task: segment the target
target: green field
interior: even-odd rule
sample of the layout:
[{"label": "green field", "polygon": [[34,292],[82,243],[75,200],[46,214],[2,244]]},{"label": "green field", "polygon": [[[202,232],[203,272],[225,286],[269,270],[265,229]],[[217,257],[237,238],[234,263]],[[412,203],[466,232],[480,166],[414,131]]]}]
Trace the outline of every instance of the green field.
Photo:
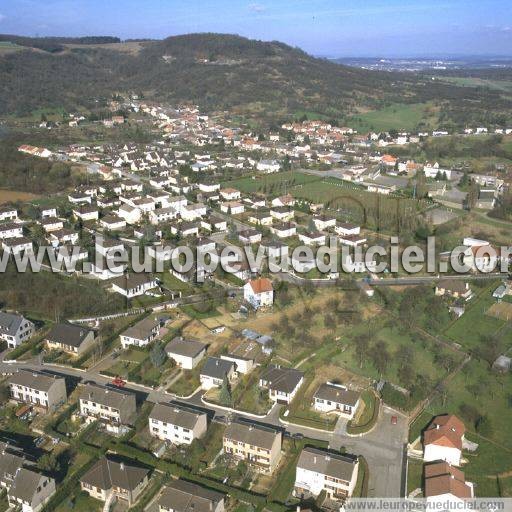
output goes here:
[{"label": "green field", "polygon": [[485,87],[490,89],[495,90],[506,92],[512,92],[512,81],[506,80],[496,80],[486,79],[475,77],[443,77],[442,81],[457,85],[463,87]]},{"label": "green field", "polygon": [[368,112],[354,116],[346,122],[349,126],[360,132],[398,130],[413,131],[421,122],[426,123],[425,127],[429,126],[435,127],[437,123],[437,115],[433,112],[428,104],[394,104],[378,110]]},{"label": "green field", "polygon": [[244,193],[271,193],[277,195],[288,192],[290,188],[300,186],[321,180],[320,177],[309,175],[303,173],[290,171],[291,172],[283,172],[267,175],[257,175],[236,179],[222,183],[223,188],[232,187],[237,189]]}]

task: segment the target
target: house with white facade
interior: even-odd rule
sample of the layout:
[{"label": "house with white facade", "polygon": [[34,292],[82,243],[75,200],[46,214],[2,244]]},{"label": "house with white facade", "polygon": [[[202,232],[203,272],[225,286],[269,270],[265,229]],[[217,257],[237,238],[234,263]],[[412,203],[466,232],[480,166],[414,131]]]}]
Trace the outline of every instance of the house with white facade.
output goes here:
[{"label": "house with white facade", "polygon": [[269,398],[273,401],[280,404],[290,404],[304,380],[304,373],[294,368],[285,368],[271,364],[262,374],[259,381],[259,386],[269,391]]},{"label": "house with white facade", "polygon": [[32,322],[21,315],[12,313],[0,312],[0,339],[7,343],[8,348],[15,348],[30,338],[35,333],[35,327]]},{"label": "house with white facade", "polygon": [[434,417],[423,434],[424,455],[422,459],[426,462],[437,461],[441,460],[445,461],[454,466],[460,466],[462,451],[462,445],[464,440],[465,428],[464,423],[457,417],[453,415],[442,415]]},{"label": "house with white facade", "polygon": [[168,357],[174,361],[178,367],[188,370],[195,368],[205,355],[207,349],[207,345],[198,341],[191,340],[187,340],[177,337],[172,340],[166,345],[165,350]]},{"label": "house with white facade", "polygon": [[259,309],[261,307],[269,307],[273,305],[274,297],[274,293],[272,283],[269,278],[259,278],[248,281],[243,287],[244,293],[244,300],[250,303],[255,309]]},{"label": "house with white facade", "polygon": [[461,504],[464,509],[463,502],[474,497],[474,484],[466,481],[464,473],[461,470],[446,462],[441,461],[424,465],[424,496],[426,500],[428,508],[435,510],[441,510],[446,508],[446,503],[450,503],[450,509],[453,510]]},{"label": "house with white facade", "polygon": [[208,390],[214,387],[220,387],[225,379],[231,381],[236,377],[235,364],[231,361],[224,360],[216,357],[208,357],[200,373],[200,380],[202,389]]},{"label": "house with white facade", "polygon": [[313,406],[315,410],[325,413],[335,413],[349,419],[353,418],[360,404],[360,393],[354,390],[350,390],[344,385],[327,382],[320,386],[313,396]]},{"label": "house with white facade", "polygon": [[160,318],[152,316],[152,315],[141,320],[134,325],[125,330],[120,336],[122,348],[125,349],[130,346],[145,347],[155,339],[159,335],[162,324],[162,320]]},{"label": "house with white facade", "polygon": [[114,279],[112,282],[112,290],[128,298],[131,298],[143,295],[148,291],[157,287],[158,285],[156,279],[152,275],[145,273],[128,273]]}]

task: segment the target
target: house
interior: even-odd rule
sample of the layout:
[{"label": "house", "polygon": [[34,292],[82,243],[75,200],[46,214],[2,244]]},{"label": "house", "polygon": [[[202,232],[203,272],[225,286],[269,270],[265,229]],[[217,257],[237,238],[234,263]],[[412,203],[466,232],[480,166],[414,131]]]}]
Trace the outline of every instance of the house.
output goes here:
[{"label": "house", "polygon": [[270,214],[272,218],[277,220],[281,222],[287,222],[291,221],[294,217],[294,210],[286,207],[274,207],[270,209]]},{"label": "house", "polygon": [[274,173],[279,171],[281,167],[281,165],[277,160],[273,160],[263,159],[258,162],[256,166],[257,170],[266,173]]},{"label": "house", "polygon": [[471,299],[473,295],[468,283],[460,280],[450,279],[441,279],[436,285],[435,291],[435,295],[440,296],[447,296],[455,298],[461,298],[467,301]]},{"label": "house", "polygon": [[2,207],[4,208],[0,208],[0,221],[10,221],[17,220],[18,218],[18,212],[16,208],[10,207]]},{"label": "house", "polygon": [[202,487],[194,483],[183,480],[173,480],[165,486],[157,502],[159,508],[159,512],[224,512],[225,508],[225,495],[221,493],[208,489]]},{"label": "house", "polygon": [[269,278],[258,278],[247,282],[244,286],[244,300],[248,302],[256,309],[263,307],[268,307],[273,305],[274,295],[272,283]]},{"label": "house", "polygon": [[59,407],[66,402],[67,397],[66,384],[64,378],[40,372],[24,370],[20,370],[10,376],[8,380],[11,398],[17,402],[29,404],[45,410],[53,412]]},{"label": "house", "polygon": [[235,369],[237,374],[246,374],[250,372],[254,367],[255,362],[253,358],[244,357],[232,354],[221,354],[221,359],[235,363]]},{"label": "house", "polygon": [[293,493],[296,498],[307,499],[311,497],[317,497],[324,491],[327,498],[334,501],[344,500],[352,495],[356,485],[358,475],[359,463],[357,457],[333,452],[326,451],[311,447],[307,447],[302,450],[297,463],[294,488]]},{"label": "house", "polygon": [[364,236],[358,235],[344,235],[340,236],[339,240],[342,245],[346,245],[350,247],[356,247],[364,244],[368,241],[367,240]]},{"label": "house", "polygon": [[253,224],[265,226],[270,226],[273,222],[273,218],[269,211],[258,211],[253,213],[249,214],[248,221]]},{"label": "house", "polygon": [[12,313],[0,312],[0,339],[7,343],[8,348],[14,348],[30,338],[35,333],[35,327],[33,323],[21,315]]},{"label": "house", "polygon": [[270,365],[264,373],[260,376],[259,386],[269,390],[269,398],[276,403],[285,404],[290,404],[304,380],[304,373],[298,370],[291,368],[284,368],[274,365]]},{"label": "house", "polygon": [[325,230],[329,228],[335,228],[336,226],[336,217],[327,215],[320,215],[312,218],[312,220],[314,224],[316,229],[320,231]]},{"label": "house", "polygon": [[235,376],[235,364],[231,361],[224,360],[216,357],[208,357],[200,373],[200,380],[202,389],[208,390],[214,387],[220,387],[225,379],[229,381],[233,380]]},{"label": "house", "polygon": [[360,226],[350,223],[339,223],[339,224],[335,226],[335,231],[338,235],[343,236],[351,236],[360,235]]},{"label": "house", "polygon": [[55,480],[31,468],[21,467],[15,473],[7,493],[9,505],[14,509],[19,509],[25,512],[39,512],[49,500],[56,493],[56,487]]},{"label": "house", "polygon": [[287,195],[286,195],[275,198],[271,201],[271,205],[274,207],[291,207],[295,205],[295,198],[289,194]]},{"label": "house", "polygon": [[148,419],[150,435],[163,441],[167,441],[173,444],[191,444],[193,440],[200,438],[207,432],[207,415],[204,411],[200,411],[188,406],[182,405],[175,403],[157,403],[153,408]]},{"label": "house", "polygon": [[112,282],[112,290],[128,298],[144,295],[147,291],[157,287],[158,285],[156,280],[152,275],[145,273],[130,274],[128,273],[114,279]]},{"label": "house", "polygon": [[93,346],[95,338],[94,331],[79,325],[64,323],[54,325],[44,339],[48,349],[58,350],[66,352],[77,356],[81,355]]},{"label": "house", "polygon": [[162,322],[161,318],[150,316],[141,320],[134,325],[125,330],[120,336],[122,348],[125,349],[129,346],[133,345],[139,347],[145,347],[159,335]]},{"label": "house", "polygon": [[227,221],[218,217],[211,216],[207,219],[201,219],[201,226],[205,229],[211,231],[215,230],[216,231],[227,231]]},{"label": "house", "polygon": [[108,454],[96,462],[93,467],[84,474],[80,479],[81,490],[87,492],[90,496],[103,502],[109,502],[116,498],[130,506],[135,503],[148,484],[150,472],[148,468],[140,466],[138,462],[116,458],[114,455]]},{"label": "house", "polygon": [[45,231],[45,232],[49,233],[60,230],[64,228],[64,224],[63,220],[60,219],[55,217],[45,217],[41,219],[40,223]]},{"label": "house", "polygon": [[172,340],[166,345],[165,350],[168,357],[174,361],[178,367],[189,370],[194,369],[197,365],[206,354],[207,345],[198,341],[189,340],[185,340],[182,338],[177,337]]},{"label": "house", "polygon": [[140,221],[142,217],[142,213],[140,209],[132,206],[128,204],[121,204],[117,212],[117,216],[125,220],[126,223],[131,225],[136,224]]},{"label": "house", "polygon": [[241,198],[241,194],[239,190],[232,188],[226,188],[220,190],[220,195],[224,201],[231,201],[238,200]]},{"label": "house", "polygon": [[149,213],[151,224],[156,225],[175,219],[177,216],[177,212],[174,208],[170,207],[166,207],[164,208],[158,208],[153,211]]},{"label": "house", "polygon": [[446,508],[446,503],[451,503],[450,509],[458,502],[474,497],[474,488],[472,482],[466,482],[464,472],[446,462],[442,461],[424,465],[424,496],[426,499],[428,507],[434,509],[441,509]]},{"label": "house", "polygon": [[220,204],[220,208],[221,212],[230,214],[235,215],[243,213],[245,210],[245,208],[243,204],[239,202],[235,201],[227,201],[229,202],[224,202]]},{"label": "house", "polygon": [[97,206],[86,206],[88,205],[73,209],[73,213],[76,218],[85,221],[97,221],[99,218],[99,212]]},{"label": "house", "polygon": [[25,251],[29,252],[33,252],[33,246],[32,242],[29,238],[23,237],[17,238],[10,238],[2,240],[2,247],[4,251],[10,254],[19,254]]},{"label": "house", "polygon": [[238,235],[240,242],[244,243],[245,244],[254,244],[260,242],[262,238],[262,233],[254,229],[247,229],[249,230],[244,230],[239,232]]},{"label": "house", "polygon": [[463,440],[464,441],[465,427],[462,421],[454,415],[441,415],[435,417],[423,433],[423,439],[424,453],[423,460],[427,462],[442,460],[447,462],[452,465],[456,466],[460,465]]},{"label": "house", "polygon": [[48,239],[53,247],[56,247],[62,244],[66,244],[67,243],[73,245],[77,244],[79,240],[79,233],[78,233],[66,228],[62,228],[49,233]]},{"label": "house", "polygon": [[325,245],[326,237],[325,233],[323,233],[316,231],[310,232],[312,231],[308,231],[303,233],[299,233],[298,237],[300,241],[306,245],[313,246],[318,246]]},{"label": "house", "polygon": [[127,225],[126,220],[116,215],[107,215],[100,220],[100,225],[105,229],[111,231],[121,230],[125,229]]},{"label": "house", "polygon": [[97,420],[104,425],[107,431],[117,434],[125,431],[127,426],[133,425],[136,418],[136,398],[135,394],[123,389],[111,387],[106,387],[95,384],[86,384],[82,389],[79,398],[79,403],[80,415],[89,423]]},{"label": "house", "polygon": [[193,221],[199,218],[206,216],[207,212],[206,206],[202,203],[198,203],[196,204],[189,204],[182,207],[180,211],[181,216],[183,220],[188,221]]},{"label": "house", "polygon": [[23,230],[22,225],[10,222],[4,224],[0,224],[0,239],[4,240],[12,238],[19,238],[23,236]]},{"label": "house", "polygon": [[223,438],[223,449],[224,453],[236,459],[244,461],[261,471],[265,473],[272,473],[276,468],[279,462],[281,454],[282,438],[282,433],[273,428],[238,420],[229,424],[225,431]]},{"label": "house", "polygon": [[273,225],[270,229],[272,233],[276,235],[279,238],[288,238],[296,235],[296,224],[292,223],[282,223]]},{"label": "house", "polygon": [[314,409],[320,412],[329,413],[334,412],[351,420],[354,416],[360,403],[360,393],[354,390],[350,390],[345,386],[328,382],[320,386],[313,396],[314,404]]}]

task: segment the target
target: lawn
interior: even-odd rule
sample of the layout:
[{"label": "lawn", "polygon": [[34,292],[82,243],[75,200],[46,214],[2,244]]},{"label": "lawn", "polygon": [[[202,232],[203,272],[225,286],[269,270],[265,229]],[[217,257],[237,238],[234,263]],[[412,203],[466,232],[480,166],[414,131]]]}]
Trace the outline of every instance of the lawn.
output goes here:
[{"label": "lawn", "polygon": [[75,488],[70,496],[61,503],[55,510],[55,512],[68,512],[71,510],[75,512],[99,512],[103,510],[103,503],[98,500],[92,498],[84,491],[80,491],[79,485]]},{"label": "lawn", "polygon": [[194,392],[200,385],[200,370],[203,365],[199,365],[199,366],[192,370],[182,370],[181,376],[175,381],[171,385],[167,390],[168,392],[173,393],[177,395],[182,397],[187,396]]},{"label": "lawn", "polygon": [[423,461],[415,459],[408,459],[407,478],[407,496],[412,492],[418,488],[423,488]]},{"label": "lawn", "polygon": [[378,419],[380,403],[373,392],[366,389],[361,395],[361,413],[357,414],[354,420],[350,420],[347,426],[347,431],[351,434],[358,434],[368,432],[376,423]]},{"label": "lawn", "polygon": [[321,180],[319,177],[298,172],[289,171],[267,175],[257,175],[231,180],[222,184],[224,188],[230,187],[235,188],[244,193],[268,193],[274,195],[278,195],[287,191],[293,187],[300,187],[306,184]]},{"label": "lawn", "polygon": [[360,132],[397,130],[412,131],[417,127],[420,122],[432,123],[432,127],[437,124],[437,116],[428,104],[403,104],[397,103],[377,110],[371,111],[361,114],[357,114],[347,121],[347,125],[355,129]]}]

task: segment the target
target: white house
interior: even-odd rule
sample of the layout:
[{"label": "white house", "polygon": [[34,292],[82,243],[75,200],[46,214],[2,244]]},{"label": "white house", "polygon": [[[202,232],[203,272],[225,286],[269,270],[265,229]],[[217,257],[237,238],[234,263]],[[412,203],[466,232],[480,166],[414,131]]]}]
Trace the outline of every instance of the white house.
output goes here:
[{"label": "white house", "polygon": [[120,336],[122,348],[124,349],[132,345],[140,347],[145,347],[159,335],[162,323],[161,319],[150,316],[143,319],[123,332]]},{"label": "white house", "polygon": [[354,224],[348,223],[341,223],[335,226],[335,232],[339,235],[341,236],[360,235],[360,226]]},{"label": "white house", "polygon": [[229,202],[224,202],[220,204],[220,210],[224,213],[235,215],[243,213],[245,210],[245,208],[243,204],[239,202],[235,201],[227,201]]},{"label": "white house", "polygon": [[166,345],[165,350],[167,356],[175,362],[177,366],[183,369],[190,370],[196,367],[203,357],[205,356],[207,348],[207,344],[192,340],[185,340],[182,338],[177,337],[172,340]]},{"label": "white house", "polygon": [[351,496],[356,486],[359,464],[357,457],[326,451],[311,447],[306,447],[302,451],[296,466],[296,475],[293,494],[300,499],[306,499],[310,497],[317,497],[320,493],[325,492],[327,497],[332,500],[343,500]]},{"label": "white house", "polygon": [[20,224],[10,223],[0,224],[0,239],[4,240],[11,238],[19,238],[23,236],[23,229]]},{"label": "white house", "polygon": [[274,173],[279,171],[281,167],[281,164],[276,160],[269,160],[263,159],[258,162],[256,166],[257,170],[266,173]]},{"label": "white house", "polygon": [[232,361],[228,361],[214,357],[209,357],[207,360],[200,373],[200,380],[202,389],[208,390],[214,387],[220,387],[225,379],[229,381],[233,380],[236,376],[235,369],[235,365]]},{"label": "white house", "polygon": [[158,286],[156,279],[153,276],[146,273],[140,273],[136,274],[127,274],[119,276],[112,281],[112,290],[128,298],[144,295],[148,291]]},{"label": "white house", "polygon": [[221,359],[235,363],[235,369],[238,374],[246,374],[250,372],[254,367],[255,363],[254,359],[231,354],[225,354],[221,355]]},{"label": "white house", "polygon": [[314,409],[320,412],[329,413],[333,412],[349,419],[353,418],[356,412],[360,402],[360,393],[354,390],[350,390],[345,386],[328,382],[321,385],[313,396],[314,404]]},{"label": "white house", "polygon": [[433,418],[433,419],[423,434],[423,439],[424,453],[423,460],[427,462],[440,460],[445,461],[454,466],[460,466],[462,447],[465,431],[465,427],[462,421],[454,415],[441,415]]},{"label": "white house", "polygon": [[0,339],[6,342],[9,348],[14,348],[26,341],[34,334],[35,330],[34,324],[23,316],[16,314],[0,312]]},{"label": "white house", "polygon": [[258,278],[247,282],[244,286],[244,299],[252,305],[256,309],[273,305],[274,295],[272,283],[269,278]]},{"label": "white house", "polygon": [[18,212],[16,208],[8,207],[3,207],[5,208],[0,208],[0,221],[10,221],[17,220],[18,218]]},{"label": "white house", "polygon": [[175,403],[156,403],[148,417],[149,431],[152,436],[164,441],[179,445],[184,444],[188,445],[205,434],[207,430],[207,414],[203,411],[199,411],[187,406]]},{"label": "white house", "polygon": [[259,386],[269,390],[269,398],[276,403],[285,404],[289,404],[293,399],[304,380],[304,373],[298,370],[291,368],[284,368],[274,365],[270,365],[266,371],[260,376]]},{"label": "white house", "polygon": [[17,254],[21,253],[25,251],[29,251],[29,252],[33,251],[33,245],[31,240],[25,237],[21,237],[19,238],[9,238],[2,241],[2,247],[5,252],[12,254]]}]

